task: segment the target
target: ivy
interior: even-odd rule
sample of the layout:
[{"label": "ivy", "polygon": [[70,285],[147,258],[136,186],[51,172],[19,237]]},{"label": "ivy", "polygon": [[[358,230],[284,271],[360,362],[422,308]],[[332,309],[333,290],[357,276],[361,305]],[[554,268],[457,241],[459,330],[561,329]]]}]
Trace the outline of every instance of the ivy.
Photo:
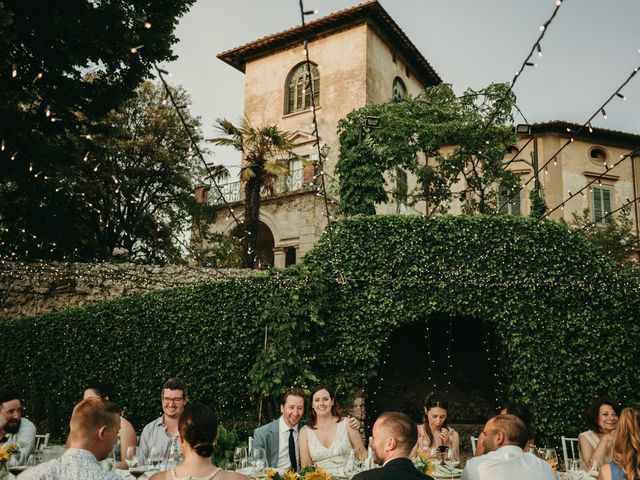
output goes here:
[{"label": "ivy", "polygon": [[[346,215],[375,214],[375,204],[388,202],[388,189],[396,197],[408,198],[410,204],[425,200],[430,211],[446,212],[451,201],[455,199],[461,202],[466,213],[486,213],[495,210],[497,199],[496,184],[500,184],[507,192],[514,190],[519,182],[517,176],[504,168],[503,161],[508,148],[515,144],[516,139],[511,123],[511,111],[516,99],[505,84],[493,84],[479,91],[468,90],[460,97],[456,97],[450,85],[442,84],[430,88],[416,97],[384,104],[367,106],[352,112],[339,122],[340,157],[335,170],[340,177],[340,199],[339,210]],[[412,173],[417,179],[417,186],[409,193],[395,191],[387,185],[387,179],[394,176],[396,167]],[[380,127],[365,129],[365,119],[370,116],[378,117]],[[454,193],[450,187],[463,177],[467,186],[464,190]]]},{"label": "ivy", "polygon": [[[557,441],[560,435],[574,436],[587,427],[581,414],[596,394],[609,393],[629,405],[640,400],[637,340],[640,330],[640,276],[637,269],[617,266],[581,235],[554,221],[508,216],[435,216],[352,216],[335,225],[332,247],[324,236],[300,265],[285,270],[165,290],[38,316],[7,321],[4,326],[11,335],[0,350],[0,362],[13,367],[4,384],[24,392],[28,417],[58,438],[63,438],[72,406],[78,401],[87,382],[96,377],[110,378],[118,387],[125,414],[138,429],[160,414],[159,388],[169,376],[180,376],[188,383],[191,398],[211,404],[227,426],[247,428],[256,424],[259,410],[267,419],[277,411],[276,397],[287,386],[328,381],[344,396],[375,382],[388,336],[400,326],[425,322],[438,313],[482,323],[488,342],[491,367],[501,383],[492,385],[499,400],[512,399],[530,404],[534,409],[539,442]],[[435,339],[444,333],[431,330]]]}]

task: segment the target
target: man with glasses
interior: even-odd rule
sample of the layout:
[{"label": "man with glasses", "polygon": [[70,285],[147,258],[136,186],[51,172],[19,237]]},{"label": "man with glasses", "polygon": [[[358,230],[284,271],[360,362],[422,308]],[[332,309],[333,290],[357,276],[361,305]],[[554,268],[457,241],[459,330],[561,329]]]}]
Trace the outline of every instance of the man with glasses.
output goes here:
[{"label": "man with glasses", "polygon": [[[161,456],[161,459],[166,459],[172,438],[177,438],[178,432],[178,420],[188,400],[187,387],[183,381],[177,378],[171,378],[164,383],[161,392],[161,399],[163,412],[162,416],[146,425],[143,430],[140,439],[138,454],[140,462],[143,464],[150,455],[152,448],[156,448],[156,453]],[[180,445],[177,440],[175,443],[181,455]]]}]

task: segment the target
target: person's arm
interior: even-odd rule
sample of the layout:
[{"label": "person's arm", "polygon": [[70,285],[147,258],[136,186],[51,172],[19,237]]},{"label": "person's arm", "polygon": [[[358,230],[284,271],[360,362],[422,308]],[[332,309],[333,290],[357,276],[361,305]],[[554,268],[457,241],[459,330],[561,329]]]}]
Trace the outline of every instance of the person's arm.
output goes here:
[{"label": "person's arm", "polygon": [[611,472],[609,463],[605,465],[600,468],[599,475],[598,474],[597,480],[612,480]]},{"label": "person's arm", "polygon": [[449,428],[450,432],[450,441],[449,446],[454,449],[458,452],[459,452],[459,448],[460,440],[459,434],[454,430]]},{"label": "person's arm", "polygon": [[300,431],[298,435],[298,442],[300,457],[301,467],[312,465],[312,460],[309,449],[308,440],[308,434],[307,430],[309,427],[304,426]]},{"label": "person's arm", "polygon": [[363,461],[367,456],[367,451],[364,446],[362,439],[358,431],[352,428],[347,429],[352,448],[354,448],[358,459]]},{"label": "person's arm", "polygon": [[36,426],[30,421],[23,418],[21,424],[20,429],[17,436],[17,440],[21,455],[17,465],[22,465],[26,464],[28,457],[35,449]]},{"label": "person's arm", "polygon": [[137,439],[136,437],[136,433],[131,423],[125,418],[121,417],[120,441],[121,445],[120,450],[120,462],[117,464],[117,468],[122,469],[128,469],[128,466],[125,460],[126,456],[127,449],[130,447],[135,447]]},{"label": "person's arm", "polygon": [[143,466],[146,464],[146,459],[149,454],[150,445],[149,444],[150,431],[147,426],[143,430],[141,435],[140,440],[139,446],[137,450],[137,454],[140,465]]},{"label": "person's arm", "polygon": [[611,448],[613,441],[613,432],[600,438],[600,440],[595,449],[593,448],[584,435],[579,435],[578,439],[580,454],[584,464],[589,469],[594,461],[599,461],[601,466],[605,463],[604,460],[607,453]]}]

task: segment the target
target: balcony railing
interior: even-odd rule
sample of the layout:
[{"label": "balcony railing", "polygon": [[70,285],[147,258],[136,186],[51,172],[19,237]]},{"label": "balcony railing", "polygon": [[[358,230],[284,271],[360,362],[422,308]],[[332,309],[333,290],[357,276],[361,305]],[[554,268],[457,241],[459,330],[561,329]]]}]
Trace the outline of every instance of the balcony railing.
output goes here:
[{"label": "balcony railing", "polygon": [[[315,183],[304,183],[304,168],[291,171],[288,175],[278,178],[267,192],[263,192],[263,197],[268,198],[289,192],[300,190],[312,190],[316,188]],[[220,185],[220,190],[212,186],[209,193],[209,201],[215,205],[224,203],[223,198],[229,203],[237,202],[244,199],[244,191],[241,182],[237,181]]]}]

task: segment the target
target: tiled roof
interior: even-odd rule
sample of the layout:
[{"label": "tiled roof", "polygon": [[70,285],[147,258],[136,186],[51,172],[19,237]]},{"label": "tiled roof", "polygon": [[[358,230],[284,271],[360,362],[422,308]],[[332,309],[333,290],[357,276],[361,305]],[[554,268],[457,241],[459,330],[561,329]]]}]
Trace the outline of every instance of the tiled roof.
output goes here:
[{"label": "tiled roof", "polygon": [[533,124],[531,126],[532,133],[556,133],[584,140],[592,139],[595,142],[603,142],[628,147],[636,148],[640,147],[640,134],[635,134],[621,131],[599,128],[594,127],[590,133],[588,126],[584,128],[578,133],[582,126],[581,124],[558,120],[551,121]]},{"label": "tiled roof", "polygon": [[[306,40],[312,41],[361,24],[366,23],[374,27],[383,38],[405,58],[412,73],[426,85],[433,85],[441,83],[441,79],[424,57],[377,0],[371,0],[356,6],[341,10],[306,24]],[[301,25],[256,40],[217,55],[222,60],[244,73],[247,62],[280,51],[302,44],[305,38],[305,33]]]}]

